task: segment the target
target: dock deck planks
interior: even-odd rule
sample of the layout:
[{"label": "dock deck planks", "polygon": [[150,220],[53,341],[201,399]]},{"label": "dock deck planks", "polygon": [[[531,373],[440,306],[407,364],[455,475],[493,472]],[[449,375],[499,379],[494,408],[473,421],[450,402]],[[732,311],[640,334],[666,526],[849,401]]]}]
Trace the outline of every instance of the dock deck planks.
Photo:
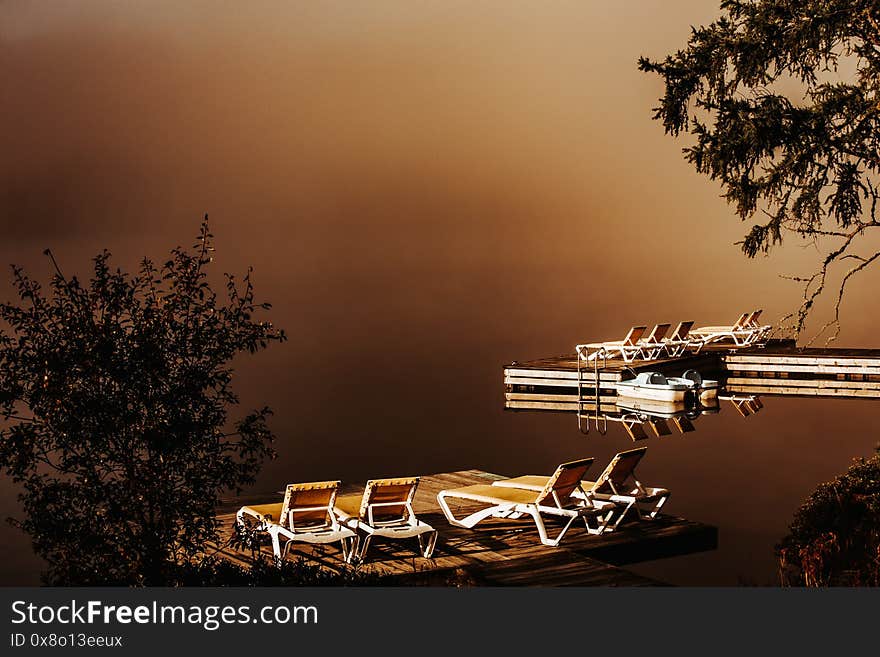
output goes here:
[{"label": "dock deck planks", "polygon": [[[420,517],[440,531],[435,557],[425,561],[414,552],[415,542],[396,542],[376,540],[371,546],[366,567],[389,576],[398,584],[441,584],[544,586],[656,586],[664,583],[638,575],[620,567],[624,564],[715,549],[717,545],[717,528],[665,515],[652,522],[627,522],[616,532],[595,537],[576,527],[570,530],[559,548],[541,546],[534,524],[529,520],[492,519],[470,530],[448,525],[436,502],[436,494],[444,489],[498,480],[500,476],[477,469],[423,476],[413,505]],[[240,505],[280,499],[280,493],[227,500],[218,513],[222,546],[230,536],[235,511]],[[337,546],[313,548],[296,543],[292,552],[305,555],[331,568],[342,567]],[[219,548],[219,556],[243,565],[250,563],[250,555],[227,547]],[[263,547],[263,553],[269,555],[269,547]]]}]

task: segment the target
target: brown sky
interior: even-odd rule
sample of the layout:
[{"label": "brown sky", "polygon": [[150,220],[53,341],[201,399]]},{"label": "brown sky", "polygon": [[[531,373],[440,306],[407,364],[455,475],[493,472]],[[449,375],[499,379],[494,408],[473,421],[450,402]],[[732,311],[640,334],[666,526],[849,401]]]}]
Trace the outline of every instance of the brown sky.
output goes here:
[{"label": "brown sky", "polygon": [[[160,259],[172,245],[190,242],[205,211],[213,217],[220,269],[238,271],[254,263],[258,292],[275,304],[274,319],[293,339],[241,367],[243,401],[274,406],[283,457],[266,469],[263,481],[332,476],[364,478],[383,466],[391,472],[491,465],[502,437],[482,435],[497,426],[480,414],[500,407],[502,363],[566,351],[581,340],[616,337],[631,324],[686,319],[719,324],[760,305],[772,320],[796,304],[799,290],[776,274],[801,272],[815,253],[795,245],[771,259],[746,260],[733,244],[745,231],[713,183],[695,174],[651,115],[661,82],[635,70],[638,55],[661,56],[685,44],[691,25],[712,21],[717,3],[701,1],[563,2],[270,2],[33,3],[5,0],[0,7],[0,263],[21,263],[40,276],[49,272],[40,252],[50,245],[67,271],[83,270],[88,258],[106,246],[126,268],[146,254]],[[872,319],[859,312],[871,300],[871,274],[853,287],[841,343],[880,347]],[[321,448],[358,454],[339,467],[328,461]],[[430,447],[411,452],[416,436]]]}]

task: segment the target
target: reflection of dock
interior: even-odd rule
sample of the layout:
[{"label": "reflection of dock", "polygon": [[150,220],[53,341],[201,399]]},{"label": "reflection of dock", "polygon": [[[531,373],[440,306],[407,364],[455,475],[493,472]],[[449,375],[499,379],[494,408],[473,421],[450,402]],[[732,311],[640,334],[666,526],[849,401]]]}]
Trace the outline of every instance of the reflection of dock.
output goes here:
[{"label": "reflection of dock", "polygon": [[559,357],[512,363],[504,368],[505,408],[513,410],[595,411],[597,377],[599,382],[599,410],[611,412],[616,400],[615,383],[643,371],[659,371],[664,374],[679,375],[687,369],[695,369],[708,378],[721,378],[729,395],[821,396],[851,398],[880,398],[880,350],[799,348],[790,340],[772,340],[764,347],[732,349],[728,346],[711,345],[698,354],[689,354],[682,357],[624,363],[618,359],[608,361],[595,369],[591,364],[578,369],[578,362],[574,354]]},{"label": "reflection of dock", "polygon": [[[498,480],[500,476],[477,470],[423,476],[413,505],[419,516],[439,530],[440,537],[432,560],[420,559],[413,551],[414,542],[375,542],[371,545],[366,568],[389,575],[389,584],[451,584],[546,586],[640,586],[662,584],[619,567],[626,564],[717,549],[717,528],[669,516],[661,516],[656,521],[625,522],[618,531],[596,537],[573,527],[559,548],[541,546],[533,522],[504,519],[485,521],[472,530],[449,526],[438,507],[435,495],[442,489]],[[292,550],[334,569],[341,566],[337,547],[310,548],[297,544]],[[261,499],[231,500],[218,514],[218,524],[228,539],[236,508],[241,504],[271,501],[279,495],[270,495]],[[241,564],[249,563],[250,554],[226,547],[219,552],[222,557]],[[271,555],[269,548],[263,547],[264,554]]]}]

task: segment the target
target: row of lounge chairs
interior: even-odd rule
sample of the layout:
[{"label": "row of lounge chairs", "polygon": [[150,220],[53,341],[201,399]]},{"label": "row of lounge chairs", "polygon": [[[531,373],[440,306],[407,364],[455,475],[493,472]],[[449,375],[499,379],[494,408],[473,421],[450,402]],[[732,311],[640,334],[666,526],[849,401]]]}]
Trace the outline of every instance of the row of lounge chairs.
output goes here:
[{"label": "row of lounge chairs", "polygon": [[[315,544],[340,543],[345,561],[350,562],[363,560],[373,536],[391,538],[417,538],[421,555],[430,559],[437,539],[436,530],[416,517],[412,503],[419,481],[419,477],[368,480],[363,495],[337,495],[341,481],[328,481],[290,484],[286,487],[283,503],[242,506],[237,513],[237,523],[242,527],[251,527],[270,536],[275,560],[283,561],[294,541]],[[283,547],[280,539],[286,539]]]},{"label": "row of lounge chairs", "polygon": [[694,321],[680,322],[673,332],[668,335],[671,324],[656,324],[649,333],[646,326],[633,326],[622,340],[577,344],[576,349],[579,358],[586,361],[619,357],[627,363],[636,360],[655,360],[662,357],[678,357],[688,350],[698,353],[705,345],[719,342],[730,341],[738,348],[762,343],[772,330],[772,326],[760,324],[761,309],[749,313],[743,313],[732,325],[693,328]]},{"label": "row of lounge chairs", "polygon": [[[646,452],[645,447],[618,453],[594,482],[584,479],[595,459],[587,458],[561,464],[552,475],[529,475],[440,491],[436,499],[450,524],[470,529],[487,518],[530,518],[534,521],[542,544],[555,547],[574,524],[581,519],[589,533],[598,534],[615,530],[626,516],[635,511],[640,519],[654,519],[669,497],[668,489],[646,487],[635,477],[635,468]],[[339,481],[288,484],[282,503],[244,506],[238,510],[236,521],[242,527],[249,527],[270,537],[275,558],[281,563],[294,542],[313,544],[340,543],[346,562],[364,561],[371,539],[376,536],[396,539],[417,537],[421,556],[431,559],[437,540],[437,530],[416,517],[412,504],[419,477],[369,480],[362,495],[338,495]],[[450,507],[450,499],[466,504],[480,503],[484,507],[459,520]],[[565,523],[553,538],[545,521],[551,517]]]},{"label": "row of lounge chairs", "polygon": [[[438,501],[448,521],[455,526],[470,528],[489,517],[516,518],[527,516],[534,521],[542,544],[556,547],[575,521],[582,520],[589,534],[599,534],[616,529],[631,511],[635,511],[640,519],[654,519],[671,495],[668,489],[644,486],[636,477],[635,469],[648,448],[642,447],[617,454],[595,481],[586,480],[585,476],[595,459],[589,458],[560,464],[552,475],[528,475],[496,481],[489,485],[475,485],[442,491],[438,495]],[[484,508],[460,519],[456,518],[449,505],[449,499],[486,504]],[[549,536],[545,522],[547,518],[560,518],[567,521],[555,537]]]}]

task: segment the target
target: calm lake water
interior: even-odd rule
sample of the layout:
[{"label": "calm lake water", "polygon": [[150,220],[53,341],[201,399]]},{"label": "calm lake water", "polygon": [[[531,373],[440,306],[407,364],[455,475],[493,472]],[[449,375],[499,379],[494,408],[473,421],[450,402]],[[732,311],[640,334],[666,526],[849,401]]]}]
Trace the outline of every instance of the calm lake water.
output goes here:
[{"label": "calm lake water", "polygon": [[[818,254],[793,242],[770,257],[747,261],[734,244],[746,231],[713,183],[695,174],[681,156],[682,141],[671,140],[650,117],[662,89],[659,81],[636,70],[639,55],[660,57],[685,45],[691,25],[713,20],[717,2],[541,3],[494,2],[248,3],[248,11],[220,9],[214,2],[132,4],[100,0],[66,8],[9,0],[0,4],[0,59],[5,87],[0,125],[0,266],[17,262],[44,281],[50,270],[41,253],[49,245],[67,274],[87,274],[89,258],[108,247],[119,265],[132,271],[145,254],[160,261],[176,244],[190,244],[206,211],[217,236],[216,271],[240,272],[252,263],[258,295],[274,303],[271,318],[291,335],[288,343],[239,361],[237,387],[245,407],[273,406],[279,458],[266,466],[254,490],[274,491],[289,481],[419,474],[474,468],[505,474],[550,472],[560,461],[591,455],[600,463],[632,444],[621,427],[584,437],[573,416],[503,411],[503,364],[571,352],[576,343],[619,338],[628,326],[694,319],[698,325],[724,324],[759,306],[769,322],[796,307],[802,290],[778,275],[811,272]],[[816,485],[844,471],[854,457],[873,453],[877,402],[764,398],[765,409],[745,421],[730,408],[698,420],[695,433],[651,440],[641,470],[644,481],[672,489],[669,512],[719,526],[718,551],[635,566],[634,570],[679,584],[774,583],[773,546],[784,534],[793,512]],[[878,347],[875,274],[869,271],[849,285],[839,346]],[[37,583],[39,567],[26,538],[4,523],[0,527],[0,584]],[[15,515],[18,506],[11,483],[1,479],[0,517]],[[0,299],[14,296],[7,278],[0,276]],[[817,326],[827,317],[828,303],[818,309]]]},{"label": "calm lake water", "polygon": [[[484,377],[478,368],[459,361],[454,367],[433,360],[416,368],[428,382],[414,382],[391,369],[367,377],[355,364],[338,382],[288,405],[276,404],[279,459],[268,464],[255,490],[277,490],[288,481],[337,477],[352,483],[371,477],[430,473],[475,467],[507,475],[549,472],[560,462],[584,456],[595,456],[598,470],[614,453],[634,446],[621,425],[610,422],[606,435],[582,435],[572,414],[503,411],[500,366],[487,360]],[[643,483],[668,487],[673,493],[665,511],[719,527],[719,548],[714,551],[627,566],[637,572],[679,585],[773,585],[777,580],[773,547],[784,534],[794,511],[817,484],[843,472],[855,456],[870,456],[878,440],[870,422],[879,402],[860,400],[823,400],[762,397],[764,409],[743,419],[728,402],[721,402],[721,412],[694,419],[695,432],[639,441],[649,449],[638,470]],[[35,583],[39,566],[21,536],[9,527],[1,532],[7,555],[0,565],[0,581],[7,585]],[[2,512],[10,512],[8,491]]]}]

